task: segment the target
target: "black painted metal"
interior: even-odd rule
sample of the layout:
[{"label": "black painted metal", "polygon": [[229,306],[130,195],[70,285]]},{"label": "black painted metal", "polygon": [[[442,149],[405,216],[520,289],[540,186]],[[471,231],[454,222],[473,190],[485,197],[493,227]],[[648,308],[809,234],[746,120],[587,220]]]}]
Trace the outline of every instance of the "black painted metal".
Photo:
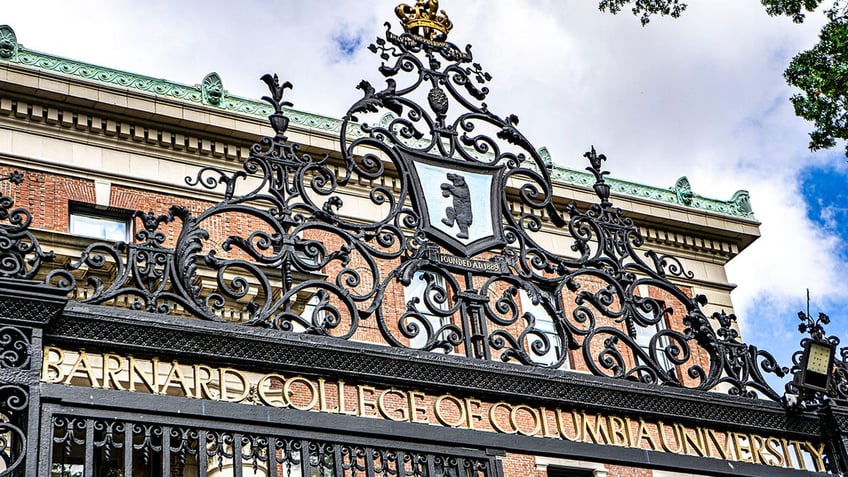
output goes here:
[{"label": "black painted metal", "polygon": [[[223,421],[211,426],[198,410],[191,426],[174,419],[175,398],[155,396],[129,398],[118,392],[91,392],[119,402],[109,409],[91,404],[80,415],[81,389],[39,385],[43,326],[47,343],[243,365],[256,370],[280,368],[478,396],[604,410],[637,416],[658,415],[726,429],[772,430],[780,435],[829,439],[829,463],[835,471],[848,472],[847,420],[840,405],[848,396],[848,351],[843,347],[829,392],[811,393],[790,384],[787,389],[805,409],[822,412],[786,414],[777,403],[745,398],[781,399],[763,373],[786,374],[769,353],[740,341],[731,316],[719,312],[709,318],[700,310],[706,299],[683,290],[673,280],[694,278],[677,258],[642,249],[644,240],[634,222],[613,206],[601,166],[606,157],[593,149],[586,153],[599,202],[586,209],[556,202],[548,169],[531,143],[519,132],[517,116],[498,117],[485,105],[490,77],[473,59],[470,49],[407,32],[397,35],[389,29],[370,49],[381,57],[387,87],[379,92],[367,80],[358,84],[364,95],[346,113],[340,139],[341,158],[312,156],[287,140],[284,91],[292,85],[266,74],[274,135],[254,145],[242,171],[231,173],[208,166],[187,183],[223,192],[223,201],[197,213],[176,204],[165,213],[136,212],[139,228],[133,243],[91,244],[68,269],[88,268],[88,298],[62,309],[75,284],[68,270],[50,271],[42,284],[31,280],[51,258],[28,229],[32,216],[4,196],[0,203],[0,261],[0,475],[45,475],[56,458],[78,456],[87,464],[121,455],[124,474],[133,472],[132,460],[156,462],[163,474],[192,458],[201,467],[230,459],[235,473],[260,465],[316,465],[337,476],[361,471],[374,476],[404,462],[407,476],[439,475],[438,467],[454,466],[459,475],[499,475],[496,458],[479,454],[484,446],[552,455],[591,455],[603,461],[638,463],[672,469],[707,468],[716,475],[756,475],[758,467],[745,464],[726,469],[712,460],[494,434],[479,439],[472,457],[456,457],[457,449],[410,447],[413,438],[379,447],[337,435],[317,439],[279,429],[253,432]],[[593,376],[574,375],[555,370],[566,362],[568,349],[579,351]],[[387,347],[327,339],[360,340],[364,322],[373,322]],[[537,241],[544,228],[556,229],[572,242],[550,251]],[[251,225],[218,243],[211,232],[227,221]],[[124,408],[130,400],[168,402],[162,409],[148,404],[144,418]],[[636,343],[638,329],[655,330],[646,350]],[[456,431],[428,428],[421,441]],[[685,329],[658,327],[674,316]],[[700,392],[724,387],[731,397]],[[396,298],[421,284],[418,296]],[[98,307],[125,302],[130,310]],[[550,318],[554,338],[540,324]],[[94,465],[85,465],[84,475],[94,475]],[[42,405],[41,390],[47,390],[49,403]],[[0,179],[20,183],[20,174]],[[111,277],[96,273],[114,267]],[[371,211],[360,215],[363,201]]]},{"label": "black painted metal", "polygon": [[[738,396],[780,398],[764,379],[763,373],[785,374],[769,353],[739,341],[730,316],[715,314],[716,329],[702,311],[703,296],[691,297],[670,279],[694,277],[677,258],[640,249],[644,241],[633,222],[612,205],[601,165],[606,158],[593,150],[587,153],[600,203],[587,210],[556,204],[549,174],[541,157],[519,130],[517,117],[493,115],[485,104],[488,76],[465,48],[389,31],[371,49],[385,60],[379,71],[387,77],[387,88],[379,92],[365,80],[359,86],[365,95],[347,113],[340,142],[344,163],[341,168],[327,156],[314,158],[287,140],[284,91],[292,86],[266,74],[263,78],[272,92],[264,99],[275,107],[270,119],[275,133],[254,146],[243,170],[232,174],[207,166],[188,183],[222,191],[225,199],[196,215],[183,206],[172,206],[166,214],[136,213],[140,226],[135,243],[92,244],[70,268],[118,268],[112,278],[89,275],[87,303],[101,304],[127,298],[132,309],[168,314],[186,314],[206,319],[356,340],[364,320],[376,322],[385,345],[458,353],[474,359],[496,359],[538,367],[561,367],[569,349],[580,350],[590,370],[597,375],[706,390],[722,386]],[[564,230],[573,241],[560,249],[548,250],[535,240],[546,223]],[[252,229],[215,244],[208,230],[226,221],[237,224],[239,218],[250,219]],[[654,335],[646,349],[636,344],[637,328],[651,329]],[[354,115],[387,113],[378,124],[354,123]],[[681,330],[663,326],[672,316],[686,327]],[[420,296],[397,298],[419,283]],[[373,214],[361,217],[362,200],[369,201]],[[162,230],[177,226],[180,235],[169,238]],[[550,320],[552,332],[545,332],[542,320]],[[365,195],[356,206],[343,202]],[[705,367],[696,353],[708,356]]]},{"label": "black painted metal", "polygon": [[[110,409],[65,404],[61,405],[45,404],[42,420],[43,435],[50,437],[42,442],[39,475],[50,475],[50,467],[62,477],[81,472],[85,475],[169,475],[173,472],[201,477],[221,472],[238,477],[251,475],[384,477],[500,477],[496,453],[454,446],[424,444],[381,437],[361,437],[299,429],[289,426],[237,422],[231,415],[219,421],[209,415],[193,416],[190,407],[178,416]],[[149,401],[150,396],[143,396],[139,402]]]},{"label": "black painted metal", "polygon": [[833,400],[844,405],[848,399],[848,347],[840,348],[833,359],[830,378],[826,389],[818,388],[813,389],[803,385],[805,373],[804,367],[805,363],[804,353],[812,343],[819,343],[835,350],[841,342],[837,336],[827,336],[824,326],[829,324],[830,318],[822,312],[814,319],[807,313],[799,312],[798,316],[801,322],[798,326],[800,333],[810,335],[802,339],[800,343],[800,349],[793,354],[792,358],[793,364],[790,373],[794,378],[791,382],[787,383],[783,401],[787,408],[796,410],[801,409],[815,410],[827,405],[829,400]]},{"label": "black painted metal", "polygon": [[51,319],[58,315],[67,301],[66,296],[68,289],[53,287],[27,280],[0,278],[0,476],[28,476],[37,475],[35,471],[37,450],[39,441],[38,418],[40,411],[40,395],[39,386],[42,357],[42,327]]}]

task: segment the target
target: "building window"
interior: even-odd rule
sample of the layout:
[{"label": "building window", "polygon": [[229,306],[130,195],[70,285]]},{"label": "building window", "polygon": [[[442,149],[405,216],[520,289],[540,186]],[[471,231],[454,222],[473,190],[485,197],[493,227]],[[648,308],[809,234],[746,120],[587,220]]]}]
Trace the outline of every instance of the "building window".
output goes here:
[{"label": "building window", "polygon": [[130,214],[109,210],[101,210],[80,205],[71,205],[69,217],[69,230],[71,234],[81,236],[112,241],[119,241],[130,242],[132,230]]},{"label": "building window", "polygon": [[[539,355],[534,354],[530,350],[530,356],[533,361],[540,364],[550,365],[556,363],[563,355],[565,358],[559,368],[566,369],[570,367],[567,352],[560,337],[557,333],[553,317],[541,303],[535,304],[526,291],[521,289],[519,293],[521,307],[523,312],[532,314],[535,321],[534,328],[543,334],[547,339],[547,343],[549,347],[546,353]],[[531,336],[528,346],[532,351],[532,344],[541,340],[537,337]],[[550,300],[550,296],[544,292],[542,292],[545,297]]]},{"label": "building window", "polygon": [[542,471],[546,472],[547,477],[611,477],[605,465],[595,462],[571,460],[572,459],[553,458],[536,456],[536,469],[541,472]]},{"label": "building window", "polygon": [[596,474],[590,470],[583,470],[562,468],[552,467],[547,467],[547,477],[592,477]]}]

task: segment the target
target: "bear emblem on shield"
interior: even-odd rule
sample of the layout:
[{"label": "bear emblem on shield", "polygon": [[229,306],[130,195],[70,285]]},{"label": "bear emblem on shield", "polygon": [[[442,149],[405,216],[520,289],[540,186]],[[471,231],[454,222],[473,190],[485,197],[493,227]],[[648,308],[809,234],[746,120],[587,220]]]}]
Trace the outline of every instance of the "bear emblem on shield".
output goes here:
[{"label": "bear emblem on shield", "polygon": [[467,239],[469,236],[469,227],[473,221],[470,191],[468,186],[463,176],[453,173],[447,173],[447,178],[451,183],[441,183],[441,188],[443,197],[453,197],[453,205],[446,208],[446,217],[442,219],[442,223],[451,227],[455,224],[459,227],[460,231],[456,236],[461,239]]}]

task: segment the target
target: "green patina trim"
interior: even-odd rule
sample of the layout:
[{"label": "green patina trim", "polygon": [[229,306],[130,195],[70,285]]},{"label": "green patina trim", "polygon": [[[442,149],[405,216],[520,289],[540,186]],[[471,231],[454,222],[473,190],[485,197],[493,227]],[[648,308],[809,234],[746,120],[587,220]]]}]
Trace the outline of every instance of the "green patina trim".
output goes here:
[{"label": "green patina trim", "polygon": [[[5,39],[10,44],[7,49],[0,48],[0,60],[85,79],[141,91],[224,110],[265,118],[273,112],[272,108],[266,103],[231,95],[224,89],[217,74],[211,73],[204,78],[202,84],[192,86],[184,85],[165,80],[103,67],[30,50],[17,43],[13,30],[4,24],[0,28],[0,39]],[[341,120],[301,111],[289,110],[289,116],[292,123],[311,129],[339,133],[341,126]],[[220,89],[220,97],[210,96],[209,92],[210,86]]]},{"label": "green patina trim", "polygon": [[[204,78],[202,84],[189,86],[164,80],[98,66],[30,50],[19,44],[13,30],[8,25],[0,25],[0,60],[99,82],[150,93],[215,108],[265,118],[274,111],[266,103],[230,95],[223,87],[220,77],[215,73],[211,73]],[[737,217],[754,218],[747,191],[738,191],[730,201],[715,200],[692,194],[687,178],[681,178],[673,188],[664,189],[613,179],[607,179],[613,192]],[[286,112],[293,124],[312,130],[338,134],[341,130],[342,120],[290,109]],[[551,174],[553,179],[590,188],[595,181],[591,174],[553,165],[552,158],[545,147],[538,151],[545,162],[552,166]],[[357,137],[363,133],[352,123],[347,133]],[[387,123],[392,119],[385,115],[380,123]]]},{"label": "green patina trim", "polygon": [[[675,187],[665,189],[609,178],[605,182],[610,185],[611,191],[630,196],[644,198],[660,202],[680,205],[684,207],[709,211],[731,216],[754,219],[754,215],[750,205],[749,195],[747,191],[741,190],[736,192],[730,200],[725,201],[703,197],[692,193],[687,179],[683,177],[676,182]],[[591,188],[595,181],[594,175],[588,173],[555,166],[551,173],[552,179]]]}]

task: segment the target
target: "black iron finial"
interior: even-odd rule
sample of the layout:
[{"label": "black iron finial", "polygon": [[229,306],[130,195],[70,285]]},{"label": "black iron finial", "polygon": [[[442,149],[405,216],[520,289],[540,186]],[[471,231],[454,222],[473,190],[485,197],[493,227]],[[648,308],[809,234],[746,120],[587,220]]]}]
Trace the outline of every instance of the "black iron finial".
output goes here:
[{"label": "black iron finial", "polygon": [[806,312],[802,311],[798,311],[798,317],[801,322],[798,326],[799,331],[802,333],[809,333],[811,338],[816,341],[821,341],[825,340],[826,333],[824,327],[821,325],[826,325],[830,323],[830,319],[827,314],[820,312],[815,320],[814,320],[810,314],[809,307],[810,297],[808,288],[807,291],[807,305]]},{"label": "black iron finial", "polygon": [[593,145],[592,144],[590,151],[584,153],[584,157],[588,159],[591,165],[585,169],[594,175],[596,182],[593,187],[596,193],[601,200],[601,207],[608,207],[612,205],[609,200],[610,192],[610,186],[605,183],[603,176],[608,175],[609,171],[601,170],[602,162],[607,159],[605,155],[597,153]]},{"label": "black iron finial", "polygon": [[271,104],[274,108],[275,112],[269,116],[272,127],[279,138],[283,137],[289,123],[289,118],[284,115],[282,107],[290,107],[294,104],[288,101],[283,101],[283,97],[285,89],[292,89],[293,85],[287,81],[281,84],[277,75],[264,74],[260,79],[266,83],[271,93],[271,96],[263,96],[261,99]]}]

